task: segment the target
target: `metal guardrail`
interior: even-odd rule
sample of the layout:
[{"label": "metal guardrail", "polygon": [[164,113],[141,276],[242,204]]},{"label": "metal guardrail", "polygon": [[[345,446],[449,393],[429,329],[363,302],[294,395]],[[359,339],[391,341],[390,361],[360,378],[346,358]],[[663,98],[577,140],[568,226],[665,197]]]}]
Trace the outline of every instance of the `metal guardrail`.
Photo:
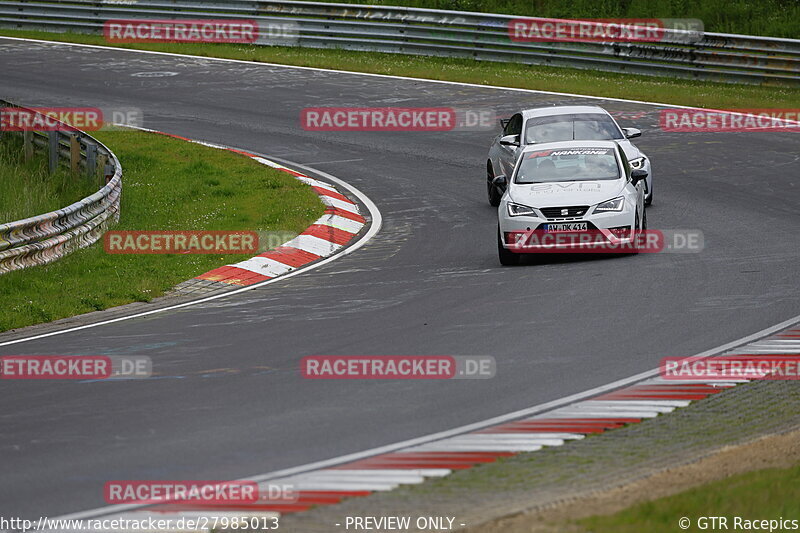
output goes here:
[{"label": "metal guardrail", "polygon": [[[90,176],[98,175],[106,184],[95,193],[60,210],[0,225],[0,274],[28,267],[52,262],[78,249],[88,246],[100,239],[108,227],[119,219],[119,210],[122,185],[122,168],[115,154],[94,138],[62,122],[64,130],[48,131],[0,132],[4,135],[18,134],[23,137],[26,155],[36,149],[47,149],[51,173],[57,168],[60,160],[66,159],[74,172],[82,170]],[[0,108],[21,107],[0,99]],[[31,114],[37,111],[23,107]]]},{"label": "metal guardrail", "polygon": [[[291,24],[297,33],[291,44],[295,46],[440,56],[601,70],[605,71],[770,85],[800,85],[800,40],[716,33],[705,33],[689,40],[685,31],[667,30],[660,42],[519,42],[509,38],[508,25],[519,17],[491,14],[397,7],[319,3],[288,0],[199,0],[195,1],[173,0],[25,0],[21,1],[0,1],[0,27],[98,33],[108,19],[231,18],[257,19],[263,28],[270,24]],[[275,44],[274,40],[262,32],[263,42]],[[549,19],[526,18],[541,21]]]}]

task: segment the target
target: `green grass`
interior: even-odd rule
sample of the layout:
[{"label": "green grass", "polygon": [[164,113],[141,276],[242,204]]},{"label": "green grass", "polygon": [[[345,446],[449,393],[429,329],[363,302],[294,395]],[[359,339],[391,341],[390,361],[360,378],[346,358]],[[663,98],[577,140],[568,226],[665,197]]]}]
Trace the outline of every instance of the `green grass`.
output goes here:
[{"label": "green grass", "polygon": [[0,182],[3,192],[0,196],[0,223],[15,221],[63,208],[95,192],[99,187],[96,180],[91,180],[81,176],[73,176],[68,170],[61,168],[54,174],[49,174],[47,156],[38,152],[29,162],[24,160],[22,137],[9,134],[0,144]]},{"label": "green grass", "polygon": [[[572,0],[377,0],[350,0],[346,3],[402,6],[465,11],[471,11],[552,18],[693,18],[703,20],[706,31],[797,38],[800,33],[800,3],[791,0]],[[340,0],[321,0],[327,2],[337,2]]]},{"label": "green grass", "polygon": [[[93,132],[94,136],[114,151],[123,165],[123,187],[120,222],[114,230],[257,230],[299,233],[323,213],[324,207],[313,190],[287,174],[260,164],[244,156],[150,133],[125,130]],[[136,301],[147,301],[162,294],[178,283],[222,265],[243,260],[247,256],[198,254],[182,255],[119,255],[106,253],[101,242],[52,264],[11,272],[0,277],[0,331],[40,323]],[[0,187],[4,191],[13,174],[0,173]]]},{"label": "green grass", "polygon": [[[621,74],[584,70],[457,59],[319,49],[191,43],[114,44],[118,47],[293,65],[451,81],[651,101],[691,106],[718,108],[795,108],[800,106],[800,89],[719,83]],[[109,45],[102,36],[78,34],[56,34],[45,32],[0,30],[1,35],[90,44]]]},{"label": "green grass", "polygon": [[[765,469],[735,476],[700,486],[675,495],[640,504],[608,516],[597,516],[578,521],[579,525],[594,533],[636,533],[644,531],[651,533],[674,533],[681,530],[678,526],[678,520],[682,517],[690,517],[692,526],[685,531],[700,531],[697,518],[708,516],[728,517],[728,528],[734,531],[733,517],[737,516],[751,520],[786,518],[800,520],[800,465],[787,469]],[[748,532],[750,528],[737,528]]]}]

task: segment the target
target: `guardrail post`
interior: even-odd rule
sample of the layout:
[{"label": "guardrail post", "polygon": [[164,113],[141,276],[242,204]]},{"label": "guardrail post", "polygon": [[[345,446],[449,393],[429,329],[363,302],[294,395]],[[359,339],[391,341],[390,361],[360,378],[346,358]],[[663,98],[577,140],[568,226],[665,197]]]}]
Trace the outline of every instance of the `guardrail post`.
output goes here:
[{"label": "guardrail post", "polygon": [[23,145],[24,159],[26,163],[31,160],[33,156],[34,152],[33,136],[33,132],[29,130],[23,130]]},{"label": "guardrail post", "polygon": [[49,149],[49,169],[50,173],[55,173],[58,167],[59,153],[59,131],[48,131]]},{"label": "guardrail post", "polygon": [[110,182],[114,175],[114,170],[115,172],[114,166],[111,161],[110,158],[106,158],[103,172],[104,174],[104,179],[103,183],[104,185]]},{"label": "guardrail post", "polygon": [[106,184],[106,170],[105,170],[108,160],[108,156],[101,153],[97,159],[97,170],[98,176],[101,180],[101,183]]},{"label": "guardrail post", "polygon": [[79,173],[80,167],[80,156],[81,152],[80,148],[80,136],[74,133],[69,135],[70,143],[70,168],[72,173],[76,175]]},{"label": "guardrail post", "polygon": [[90,142],[86,142],[86,176],[91,178],[96,176],[97,162],[97,146]]}]

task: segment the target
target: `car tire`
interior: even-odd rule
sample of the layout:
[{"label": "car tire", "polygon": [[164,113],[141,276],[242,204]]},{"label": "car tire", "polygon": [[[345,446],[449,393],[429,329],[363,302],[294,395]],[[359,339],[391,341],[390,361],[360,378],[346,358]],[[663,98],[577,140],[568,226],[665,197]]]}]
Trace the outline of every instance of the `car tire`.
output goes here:
[{"label": "car tire", "polygon": [[506,266],[514,266],[519,264],[520,259],[520,255],[505,248],[503,245],[499,227],[498,228],[497,236],[498,248],[498,254],[501,265]]},{"label": "car tire", "polygon": [[495,207],[499,206],[502,195],[493,184],[494,175],[492,166],[491,162],[487,162],[487,183],[488,201],[491,206]]},{"label": "car tire", "polygon": [[639,244],[641,239],[639,236],[639,234],[647,229],[647,219],[646,210],[643,210],[641,216],[638,210],[635,217],[634,233],[632,242],[633,246],[633,250],[631,254],[635,255],[639,253]]}]

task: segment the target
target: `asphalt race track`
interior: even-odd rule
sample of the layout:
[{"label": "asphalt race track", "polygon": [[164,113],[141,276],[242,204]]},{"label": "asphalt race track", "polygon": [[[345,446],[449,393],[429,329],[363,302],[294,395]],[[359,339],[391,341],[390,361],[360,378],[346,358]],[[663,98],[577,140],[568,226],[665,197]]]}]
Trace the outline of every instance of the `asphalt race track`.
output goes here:
[{"label": "asphalt race track", "polygon": [[[2,383],[0,514],[26,517],[67,513],[104,506],[102,484],[113,479],[233,479],[300,465],[448,429],[572,394],[658,366],[661,357],[691,355],[741,337],[796,315],[800,296],[800,187],[797,170],[800,138],[790,133],[665,133],[658,130],[658,106],[311,70],[36,43],[0,39],[0,96],[26,105],[140,107],[147,127],[258,152],[328,172],[358,187],[378,205],[384,218],[382,231],[362,249],[313,271],[258,289],[193,307],[0,348],[0,354],[145,355],[152,358],[157,379],[115,382],[7,381]],[[505,117],[524,106],[593,103],[640,118],[619,121],[645,131],[636,143],[653,159],[656,201],[648,211],[650,229],[701,229],[707,246],[702,253],[551,259],[514,268],[500,268],[496,251],[496,215],[485,199],[485,159],[492,132],[307,132],[299,124],[304,107],[491,107]],[[298,367],[302,356],[325,355],[493,355],[497,361],[497,377],[486,380],[303,380]]]}]

